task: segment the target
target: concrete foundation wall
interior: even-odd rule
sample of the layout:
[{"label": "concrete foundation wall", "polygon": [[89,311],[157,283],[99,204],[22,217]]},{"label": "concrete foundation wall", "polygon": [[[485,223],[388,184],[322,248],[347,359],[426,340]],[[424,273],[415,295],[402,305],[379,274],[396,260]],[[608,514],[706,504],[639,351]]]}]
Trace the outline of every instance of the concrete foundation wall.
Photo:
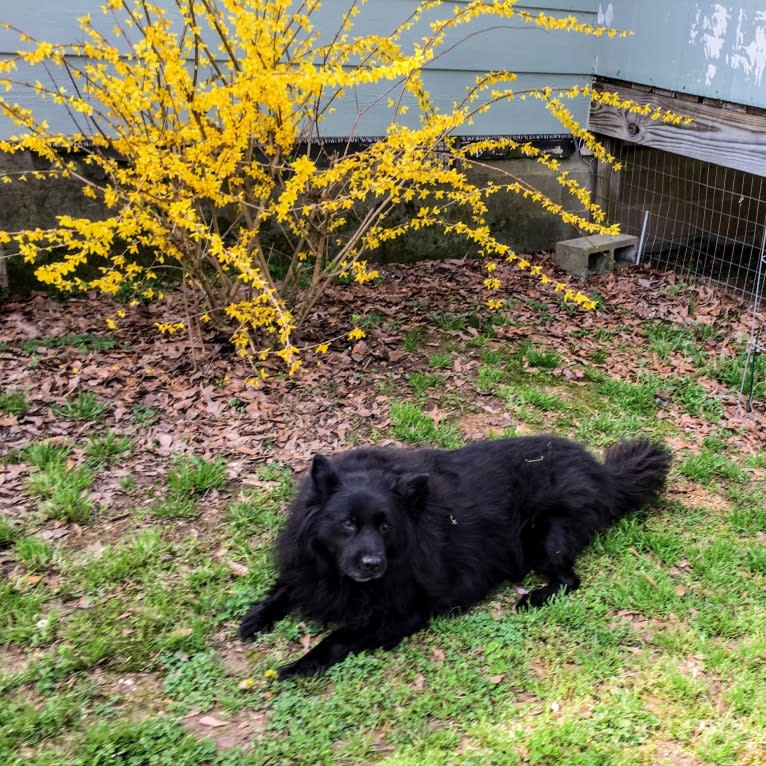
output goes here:
[{"label": "concrete foundation wall", "polygon": [[[106,217],[107,213],[100,203],[83,196],[80,182],[68,179],[57,179],[37,180],[32,176],[35,171],[44,172],[49,171],[49,164],[27,151],[9,155],[0,153],[0,176],[7,175],[14,179],[24,175],[27,180],[14,180],[10,183],[0,185],[0,229],[9,233],[27,229],[45,229],[56,225],[56,215],[86,216],[95,219]],[[33,267],[23,263],[19,257],[6,257],[7,253],[0,248],[0,290],[21,293],[40,287],[33,275]],[[94,169],[81,163],[78,169],[85,177],[94,177]]]},{"label": "concrete foundation wall", "polygon": [[[577,236],[577,229],[564,223],[556,216],[543,210],[539,205],[514,193],[497,193],[488,200],[487,222],[496,237],[519,252],[530,252],[553,249],[557,241]],[[530,159],[510,159],[491,162],[491,166],[472,169],[468,175],[479,187],[492,180],[495,184],[510,183],[509,175],[527,183],[570,211],[580,211],[580,205],[560,185],[551,171]],[[462,238],[445,236],[437,229],[416,232],[386,245],[375,255],[375,259],[382,262],[463,257],[474,252],[473,245]],[[568,170],[571,176],[587,188],[592,188],[590,165],[575,155],[561,161],[561,168]]]},{"label": "concrete foundation wall", "polygon": [[[37,158],[25,152],[14,155],[0,155],[0,175],[25,173],[29,180],[0,185],[0,230],[11,231],[33,228],[47,228],[55,225],[57,215],[66,214],[96,218],[105,217],[106,212],[98,203],[83,196],[78,182],[63,179],[40,181],[32,179],[32,171],[46,169]],[[499,193],[489,199],[488,223],[498,238],[520,252],[530,252],[553,249],[557,241],[577,236],[577,230],[535,204],[515,194]],[[491,180],[498,184],[510,181],[508,174],[531,185],[568,209],[575,211],[580,207],[557,182],[552,172],[530,159],[509,159],[491,162],[488,166],[470,171],[472,180],[481,185]],[[458,237],[446,237],[437,229],[417,232],[388,244],[372,256],[374,260],[385,262],[462,257],[473,252],[471,244]],[[10,258],[8,262],[11,292],[23,292],[36,286],[29,267],[22,264],[18,258]],[[590,165],[575,155],[561,161],[562,168],[584,185],[590,187],[591,181]],[[80,170],[87,175],[94,170],[83,164]]]},{"label": "concrete foundation wall", "polygon": [[[12,155],[0,154],[0,175],[8,175],[15,178],[22,174],[26,176],[26,181],[15,180],[8,184],[0,185],[0,230],[11,231],[34,228],[48,228],[56,224],[56,215],[65,214],[98,218],[107,216],[100,204],[84,196],[79,182],[67,179],[34,180],[33,175],[35,171],[46,172],[50,165],[26,150]],[[95,176],[94,168],[79,163],[78,170],[84,176],[100,180],[104,175]]]}]

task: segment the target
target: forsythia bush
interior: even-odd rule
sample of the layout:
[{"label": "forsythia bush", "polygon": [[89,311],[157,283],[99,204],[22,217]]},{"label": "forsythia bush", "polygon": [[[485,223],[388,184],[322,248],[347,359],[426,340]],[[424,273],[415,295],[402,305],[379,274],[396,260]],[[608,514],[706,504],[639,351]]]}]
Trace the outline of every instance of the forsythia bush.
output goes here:
[{"label": "forsythia bush", "polygon": [[[67,110],[78,133],[57,134],[9,95],[0,98],[0,109],[22,129],[13,140],[0,142],[2,152],[30,151],[48,161],[51,170],[32,175],[76,178],[87,196],[100,200],[110,214],[102,219],[60,215],[54,228],[1,233],[0,243],[34,264],[43,253],[47,261],[35,271],[40,281],[64,290],[94,288],[113,294],[126,285],[142,285],[145,298],[158,297],[152,281],[159,267],[176,267],[193,306],[185,320],[159,325],[161,332],[179,331],[190,321],[208,322],[229,333],[240,354],[256,362],[277,354],[292,373],[300,364],[302,350],[293,343],[294,332],[331,281],[343,277],[362,283],[378,277],[364,257],[377,246],[413,230],[434,226],[466,237],[487,259],[488,306],[498,308],[495,258],[507,258],[546,284],[552,280],[494,237],[484,222],[487,195],[510,191],[531,199],[587,232],[612,232],[590,194],[545,154],[507,139],[460,145],[450,137],[495,102],[515,98],[537,98],[601,160],[615,163],[595,138],[575,122],[565,102],[575,97],[614,98],[582,88],[514,93],[512,72],[491,72],[478,78],[462,100],[447,111],[436,108],[423,84],[422,69],[437,57],[448,33],[464,24],[513,19],[531,26],[597,35],[614,31],[516,8],[514,0],[476,1],[446,6],[427,36],[405,46],[404,36],[442,4],[440,0],[423,1],[394,34],[355,36],[353,26],[363,0],[351,0],[331,40],[321,39],[314,26],[319,0],[105,0],[104,19],[80,18],[84,41],[64,46],[40,41],[17,29],[23,50],[0,62],[0,87],[9,92],[22,85]],[[480,189],[469,181],[465,170],[480,152],[511,147],[551,168],[587,213],[585,218],[568,212],[516,178]],[[386,93],[391,122],[385,139],[360,149],[322,143],[322,122],[337,101],[357,86],[376,86]],[[56,87],[16,81],[19,64],[44,65],[55,74]],[[588,297],[555,283],[564,300],[591,307]],[[390,217],[404,202],[414,203],[412,218]],[[273,250],[275,231],[291,246],[277,255]],[[415,104],[419,120],[403,119],[408,101]],[[99,173],[85,173],[72,158],[76,154]],[[658,111],[654,119],[678,119]]]}]

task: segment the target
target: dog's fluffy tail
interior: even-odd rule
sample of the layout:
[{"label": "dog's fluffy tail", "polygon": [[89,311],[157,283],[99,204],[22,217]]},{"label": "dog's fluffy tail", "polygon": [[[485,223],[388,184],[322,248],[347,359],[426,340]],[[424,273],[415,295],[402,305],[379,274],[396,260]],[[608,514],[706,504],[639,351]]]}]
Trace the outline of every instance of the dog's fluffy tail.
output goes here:
[{"label": "dog's fluffy tail", "polygon": [[656,500],[663,491],[671,463],[671,454],[667,448],[644,439],[616,443],[605,452],[605,466],[612,476],[615,498],[613,511],[617,518]]}]

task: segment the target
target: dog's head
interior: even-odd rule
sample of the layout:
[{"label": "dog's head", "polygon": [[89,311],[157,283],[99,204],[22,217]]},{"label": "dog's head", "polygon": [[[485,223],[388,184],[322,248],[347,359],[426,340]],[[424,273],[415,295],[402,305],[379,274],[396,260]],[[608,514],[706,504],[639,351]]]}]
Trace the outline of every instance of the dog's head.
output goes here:
[{"label": "dog's head", "polygon": [[321,455],[316,455],[312,464],[310,482],[310,511],[303,533],[304,541],[330,557],[340,573],[360,583],[381,578],[387,570],[389,559],[400,555],[409,544],[412,515],[423,502],[427,490],[428,474],[389,474],[385,472],[359,471],[343,474],[337,472],[328,459]]}]

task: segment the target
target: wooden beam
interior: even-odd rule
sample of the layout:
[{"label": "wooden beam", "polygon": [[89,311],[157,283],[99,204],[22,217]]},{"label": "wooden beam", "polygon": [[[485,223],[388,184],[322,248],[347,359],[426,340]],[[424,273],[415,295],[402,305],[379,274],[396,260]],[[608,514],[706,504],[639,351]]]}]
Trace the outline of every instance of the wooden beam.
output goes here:
[{"label": "wooden beam", "polygon": [[640,145],[662,150],[766,177],[766,116],[700,103],[694,103],[684,99],[651,93],[624,84],[596,83],[595,88],[616,92],[622,99],[630,99],[640,104],[652,104],[692,118],[694,122],[687,126],[677,126],[657,121],[652,121],[649,117],[591,102],[589,129],[594,132]]}]

